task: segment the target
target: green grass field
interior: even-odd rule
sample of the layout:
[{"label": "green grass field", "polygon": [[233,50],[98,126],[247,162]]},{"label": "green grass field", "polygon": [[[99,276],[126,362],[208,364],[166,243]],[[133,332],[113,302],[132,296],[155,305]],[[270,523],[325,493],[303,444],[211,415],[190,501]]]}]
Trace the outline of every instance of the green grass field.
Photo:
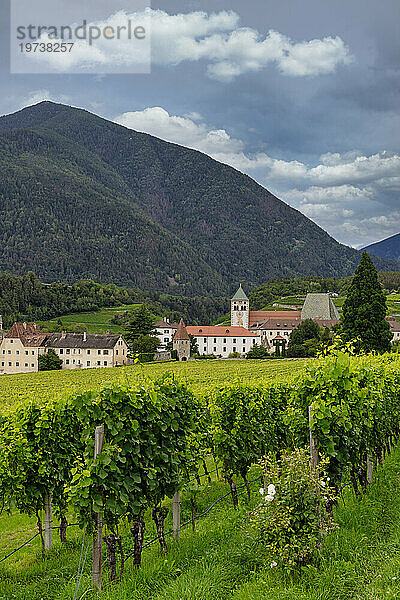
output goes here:
[{"label": "green grass field", "polygon": [[33,398],[41,399],[60,398],[75,392],[100,389],[104,385],[108,383],[120,383],[124,384],[135,383],[138,379],[147,377],[154,378],[167,372],[173,372],[195,392],[202,392],[227,383],[237,378],[245,382],[266,382],[274,380],[284,381],[301,373],[307,360],[301,358],[293,360],[195,360],[187,362],[179,362],[155,363],[122,367],[29,373],[14,375],[1,375],[0,380],[0,410],[8,409],[21,402],[26,402]]},{"label": "green grass field", "polygon": [[[249,512],[259,500],[259,482],[252,484],[252,501],[248,504],[241,493],[239,511],[234,511],[228,497],[215,506],[211,512],[197,521],[195,533],[189,526],[182,529],[181,540],[174,542],[167,536],[169,551],[167,556],[162,555],[157,542],[143,550],[142,567],[135,571],[128,560],[121,583],[107,586],[107,572],[105,568],[103,590],[99,597],[91,590],[91,548],[90,544],[78,597],[92,600],[97,597],[109,600],[277,600],[398,600],[400,595],[400,453],[397,448],[378,472],[366,495],[356,500],[350,487],[346,488],[334,517],[341,527],[328,535],[323,546],[320,564],[304,568],[300,577],[293,579],[278,570],[272,569],[261,553],[251,544],[246,526]],[[54,531],[54,547],[42,560],[38,538],[8,559],[0,564],[0,600],[73,600],[83,534],[77,527],[68,529],[68,543],[62,548]],[[0,517],[0,558],[22,543],[35,533],[34,519],[18,515]],[[201,513],[227,491],[227,485],[213,476],[213,482],[204,486],[198,500],[197,513]],[[189,501],[182,492],[182,522],[190,518]],[[145,541],[154,537],[154,527],[147,514]],[[171,511],[165,523],[166,531],[171,528]],[[257,476],[259,472],[253,467],[252,475]]]},{"label": "green grass field", "polygon": [[104,333],[108,330],[114,333],[119,333],[121,330],[121,326],[110,323],[110,321],[114,315],[129,310],[138,305],[123,305],[118,307],[104,308],[97,311],[76,313],[61,316],[45,322],[41,322],[41,326],[46,329],[46,327],[60,329],[58,322],[60,319],[64,327],[77,326],[82,326],[90,333]]}]

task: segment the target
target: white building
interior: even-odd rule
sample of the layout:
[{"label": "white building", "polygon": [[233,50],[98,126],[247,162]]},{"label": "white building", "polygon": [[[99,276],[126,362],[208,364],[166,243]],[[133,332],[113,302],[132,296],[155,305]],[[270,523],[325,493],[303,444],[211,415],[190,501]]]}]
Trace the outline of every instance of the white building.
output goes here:
[{"label": "white building", "polygon": [[240,326],[185,326],[188,334],[195,337],[200,355],[210,355],[212,354],[226,358],[233,353],[238,353],[244,355],[249,351],[254,344],[260,344],[260,337],[258,332],[252,332]]},{"label": "white building", "polygon": [[156,336],[160,339],[160,344],[158,350],[161,351],[165,350],[168,344],[172,343],[176,330],[177,332],[178,324],[176,323],[169,323],[169,319],[165,318],[155,323],[155,328]]},{"label": "white building", "polygon": [[46,353],[49,349],[53,349],[58,356],[63,361],[62,369],[113,367],[119,365],[127,364],[128,347],[126,342],[120,334],[103,334],[71,333],[63,332],[50,334],[47,338],[44,344]]},{"label": "white building", "polygon": [[41,332],[35,323],[18,322],[14,324],[5,334],[0,344],[0,374],[5,374],[29,372],[33,372],[38,370],[38,356],[45,351],[42,345],[47,336]]},{"label": "white building", "polygon": [[62,361],[62,369],[110,367],[127,363],[128,346],[123,337],[118,334],[56,333],[50,334],[41,332],[35,323],[25,323],[15,323],[4,336],[0,343],[0,374],[6,374],[30,372],[38,371],[38,359],[41,354],[47,353],[49,349],[53,349]]}]

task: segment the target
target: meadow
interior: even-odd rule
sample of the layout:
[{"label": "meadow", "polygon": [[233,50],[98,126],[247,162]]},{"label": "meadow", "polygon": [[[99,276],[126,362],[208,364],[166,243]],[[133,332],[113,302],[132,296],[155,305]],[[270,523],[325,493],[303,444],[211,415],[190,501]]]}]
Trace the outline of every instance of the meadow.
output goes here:
[{"label": "meadow", "polygon": [[[68,329],[71,327],[79,327],[86,330],[89,333],[104,333],[108,330],[114,333],[120,333],[122,326],[113,324],[109,321],[117,314],[120,314],[139,305],[131,304],[133,305],[123,305],[116,307],[103,308],[96,311],[92,311],[69,314],[39,323],[44,332],[47,329],[59,331],[63,326]],[[58,322],[61,321],[62,327]]]},{"label": "meadow", "polygon": [[167,372],[172,372],[195,392],[201,393],[227,383],[237,378],[244,382],[251,383],[277,381],[286,381],[300,374],[308,359],[268,359],[266,360],[195,360],[187,362],[164,362],[109,368],[52,371],[10,375],[1,375],[0,380],[0,410],[3,411],[14,407],[21,402],[26,402],[34,398],[38,400],[58,399],[76,392],[99,389],[107,383],[118,383],[126,385],[148,378],[155,378]]}]

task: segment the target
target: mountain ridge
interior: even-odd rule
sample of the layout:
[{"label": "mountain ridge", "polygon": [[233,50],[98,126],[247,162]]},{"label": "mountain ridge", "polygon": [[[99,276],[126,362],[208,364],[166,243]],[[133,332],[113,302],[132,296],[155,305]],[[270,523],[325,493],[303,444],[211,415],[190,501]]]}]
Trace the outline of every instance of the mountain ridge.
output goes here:
[{"label": "mountain ridge", "polygon": [[[319,274],[324,275],[347,275],[353,273],[361,253],[337,242],[317,225],[276,197],[248,176],[201,153],[116,124],[84,110],[50,102],[43,102],[0,118],[0,157],[4,166],[0,192],[3,202],[2,220],[0,224],[0,269],[21,273],[31,268],[45,281],[60,278],[74,280],[88,276],[104,281],[134,285],[144,289],[186,294],[223,294],[231,291],[240,279],[253,286],[278,276]],[[22,231],[32,230],[32,222],[36,228],[35,244]],[[377,260],[379,265],[393,270],[393,263]],[[28,257],[18,251],[26,245]]]},{"label": "mountain ridge", "polygon": [[400,233],[399,233],[369,245],[362,249],[373,255],[383,258],[391,260],[396,260],[400,265]]}]

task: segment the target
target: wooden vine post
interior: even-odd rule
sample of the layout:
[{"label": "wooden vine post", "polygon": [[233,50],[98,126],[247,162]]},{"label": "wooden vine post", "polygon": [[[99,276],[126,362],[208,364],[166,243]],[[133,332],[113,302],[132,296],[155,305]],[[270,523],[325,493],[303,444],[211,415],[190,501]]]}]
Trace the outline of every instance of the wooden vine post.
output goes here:
[{"label": "wooden vine post", "polygon": [[312,408],[310,404],[308,412],[309,412],[309,430],[310,444],[310,448],[311,466],[313,470],[316,470],[318,466],[319,459],[318,454],[318,450],[316,444],[316,440],[313,435],[312,430],[311,424],[313,416],[312,413]]},{"label": "wooden vine post", "polygon": [[[101,589],[102,563],[102,539],[103,521],[101,513],[95,514],[96,527],[93,539],[93,555],[92,576],[94,588],[99,592]],[[104,443],[104,424],[95,428],[95,441],[94,458],[96,458],[102,451]]]},{"label": "wooden vine post", "polygon": [[180,492],[179,490],[174,493],[173,499],[173,539],[180,539],[180,503],[181,505],[180,496]]},{"label": "wooden vine post", "polygon": [[373,481],[373,463],[370,455],[367,455],[366,465],[367,469],[367,480],[370,485]]},{"label": "wooden vine post", "polygon": [[45,502],[45,522],[44,520],[45,526],[45,550],[51,549],[52,545],[52,509],[51,494],[47,492]]}]

